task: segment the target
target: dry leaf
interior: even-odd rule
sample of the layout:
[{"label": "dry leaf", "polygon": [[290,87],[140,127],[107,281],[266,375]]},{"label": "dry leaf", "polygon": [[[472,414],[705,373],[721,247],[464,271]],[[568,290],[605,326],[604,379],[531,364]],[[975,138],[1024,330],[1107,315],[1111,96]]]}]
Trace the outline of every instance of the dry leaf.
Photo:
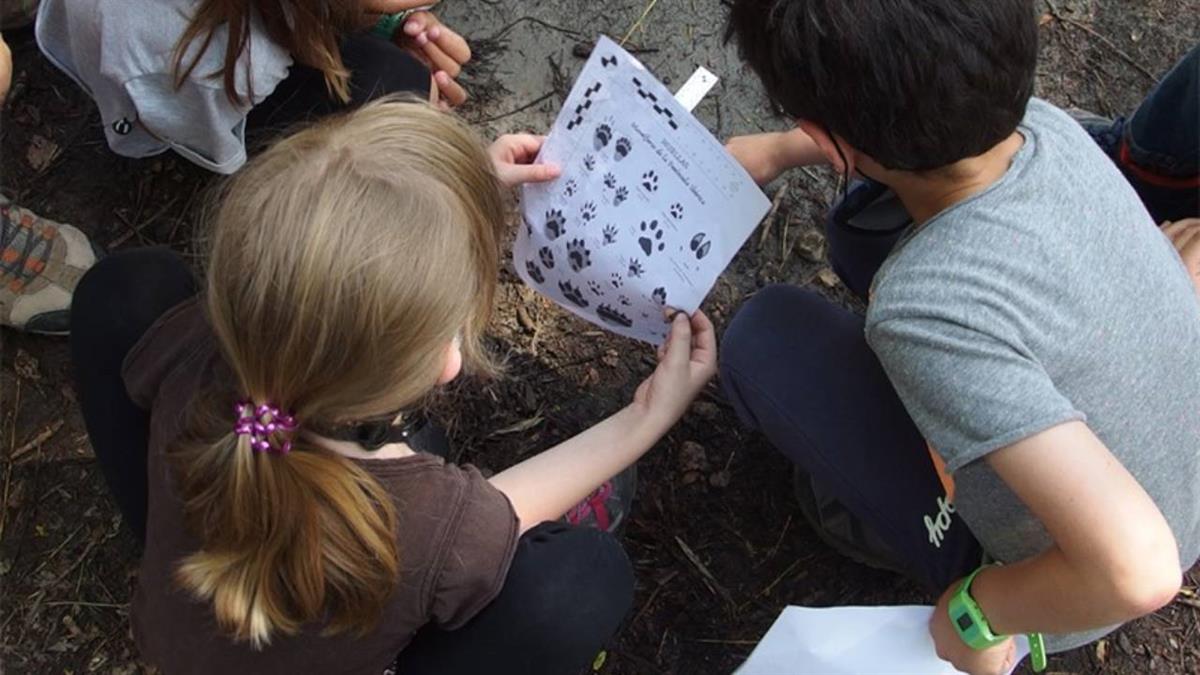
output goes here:
[{"label": "dry leaf", "polygon": [[18,348],[13,363],[14,370],[20,378],[34,382],[40,381],[42,377],[39,371],[39,364],[38,360],[23,349]]},{"label": "dry leaf", "polygon": [[827,287],[832,288],[836,287],[839,283],[839,279],[835,272],[830,268],[823,268],[818,272],[817,277],[820,282]]}]

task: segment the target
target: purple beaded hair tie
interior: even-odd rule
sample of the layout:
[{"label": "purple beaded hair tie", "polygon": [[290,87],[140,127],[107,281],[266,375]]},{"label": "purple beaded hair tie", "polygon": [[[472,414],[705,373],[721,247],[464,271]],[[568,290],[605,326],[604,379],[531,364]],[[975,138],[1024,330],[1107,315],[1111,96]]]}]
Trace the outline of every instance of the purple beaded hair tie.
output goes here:
[{"label": "purple beaded hair tie", "polygon": [[293,432],[299,427],[293,416],[280,411],[278,407],[268,404],[260,404],[256,408],[252,401],[244,400],[235,403],[234,410],[237,417],[233,431],[239,436],[248,436],[253,450],[257,452],[275,452],[282,455],[290,452],[293,443],[287,439],[277,446],[273,445],[271,438],[276,432]]}]

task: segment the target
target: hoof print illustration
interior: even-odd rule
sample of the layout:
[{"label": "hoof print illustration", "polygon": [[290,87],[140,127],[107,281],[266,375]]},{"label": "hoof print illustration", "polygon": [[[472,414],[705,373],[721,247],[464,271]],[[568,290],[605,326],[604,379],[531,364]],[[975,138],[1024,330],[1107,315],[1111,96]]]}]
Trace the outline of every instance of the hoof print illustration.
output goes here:
[{"label": "hoof print illustration", "polygon": [[575,195],[578,190],[578,185],[574,179],[570,179],[565,183],[564,194],[567,197],[571,197]]},{"label": "hoof print illustration", "polygon": [[641,264],[637,259],[630,259],[627,269],[628,276],[632,278],[640,278],[644,273],[644,269]]},{"label": "hoof print illustration", "polygon": [[589,301],[583,295],[582,291],[568,281],[561,281],[558,285],[565,298],[570,302],[580,308],[585,308],[589,306]]},{"label": "hoof print illustration", "polygon": [[615,175],[610,172],[604,175],[603,179],[603,183],[606,188],[610,189],[614,189],[617,183]]},{"label": "hoof print illustration", "polygon": [[582,239],[574,239],[568,243],[566,248],[568,261],[570,267],[574,272],[578,272],[591,265],[590,256],[590,252]]},{"label": "hoof print illustration", "polygon": [[667,293],[665,287],[656,287],[652,293],[652,300],[657,304],[661,306],[666,306]]},{"label": "hoof print illustration", "polygon": [[607,324],[630,328],[633,322],[626,315],[609,305],[605,304],[600,304],[597,308],[596,312],[598,317]]},{"label": "hoof print illustration", "polygon": [[587,202],[581,207],[580,214],[581,219],[587,224],[591,222],[596,217],[596,205],[592,202]]},{"label": "hoof print illustration", "polygon": [[652,193],[657,191],[658,187],[658,177],[654,171],[650,170],[642,174],[642,183],[643,188]]},{"label": "hoof print illustration", "polygon": [[530,279],[539,284],[545,283],[545,277],[540,267],[532,260],[528,260],[526,263],[526,270]]},{"label": "hoof print illustration", "polygon": [[556,239],[564,234],[566,221],[561,210],[553,209],[546,213],[546,219],[544,229],[545,235],[552,241]]},{"label": "hoof print illustration", "polygon": [[669,212],[672,218],[677,219],[681,218],[684,212],[681,203],[675,203],[671,205]]},{"label": "hoof print illustration", "polygon": [[617,228],[613,224],[608,224],[602,229],[603,239],[603,243],[605,246],[614,244],[617,240],[618,232]]},{"label": "hoof print illustration", "polygon": [[623,186],[616,190],[613,200],[613,207],[620,206],[628,197],[628,190]]},{"label": "hoof print illustration", "polygon": [[587,171],[593,171],[596,165],[596,160],[595,156],[590,153],[584,156],[583,163],[584,166]]},{"label": "hoof print illustration", "polygon": [[620,273],[615,273],[615,272],[611,274],[610,281],[611,284],[614,288],[619,289],[623,286],[623,282],[624,280]]},{"label": "hoof print illustration", "polygon": [[640,230],[642,233],[638,240],[639,245],[643,251],[647,256],[652,255],[654,251],[662,251],[666,245],[662,242],[663,236],[663,230],[660,228],[657,220],[653,220],[648,223],[644,221],[641,223]]},{"label": "hoof print illustration", "polygon": [[594,147],[597,151],[601,150],[608,145],[612,137],[612,129],[606,124],[602,124],[597,127],[594,137]]},{"label": "hoof print illustration", "polygon": [[587,283],[588,290],[595,296],[604,297],[605,293],[604,293],[602,285],[598,282],[590,279]]},{"label": "hoof print illustration", "polygon": [[548,247],[542,247],[538,253],[541,264],[547,269],[553,269],[555,265],[555,262],[552,250]]},{"label": "hoof print illustration", "polygon": [[706,241],[706,235],[703,233],[699,233],[692,238],[690,242],[690,248],[694,253],[697,260],[702,260],[709,254],[711,247],[711,241]]},{"label": "hoof print illustration", "polygon": [[629,155],[632,149],[632,143],[627,137],[621,137],[616,143],[614,150],[615,158],[617,161],[621,161]]}]

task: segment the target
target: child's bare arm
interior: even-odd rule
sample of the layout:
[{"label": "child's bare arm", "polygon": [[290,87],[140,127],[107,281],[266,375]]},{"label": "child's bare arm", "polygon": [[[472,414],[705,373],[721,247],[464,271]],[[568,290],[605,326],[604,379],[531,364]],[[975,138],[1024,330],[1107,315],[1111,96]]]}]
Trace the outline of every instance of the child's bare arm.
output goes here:
[{"label": "child's bare arm", "polygon": [[734,137],[727,142],[727,149],[761,186],[772,181],[785,171],[795,167],[828,163],[817,145],[802,129],[797,128],[787,132],[772,132]]},{"label": "child's bare arm", "polygon": [[542,522],[557,519],[608,479],[638,460],[682,415],[694,397],[715,373],[717,360],[715,334],[712,324],[703,313],[699,312],[689,320],[681,312],[675,319],[665,350],[660,350],[660,362],[656,370],[639,388],[632,404],[577,436],[493,476],[490,482],[509,498],[520,520],[522,533]]}]

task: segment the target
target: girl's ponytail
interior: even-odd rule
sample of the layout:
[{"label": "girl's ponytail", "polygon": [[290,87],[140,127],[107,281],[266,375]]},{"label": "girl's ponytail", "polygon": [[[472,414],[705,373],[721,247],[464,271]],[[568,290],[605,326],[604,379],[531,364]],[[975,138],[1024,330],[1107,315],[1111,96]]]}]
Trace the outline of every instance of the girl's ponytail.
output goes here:
[{"label": "girl's ponytail", "polygon": [[419,404],[439,382],[451,343],[460,337],[465,367],[485,373],[494,369],[481,345],[496,286],[499,234],[504,226],[505,204],[483,145],[463,123],[424,104],[384,100],[291,136],[253,160],[228,183],[212,223],[204,305],[228,370],[216,378],[221,384],[196,396],[183,437],[170,452],[188,530],[199,539],[199,550],[180,561],[176,574],[183,587],[212,606],[219,624],[236,638],[262,647],[277,633],[293,634],[305,623],[324,622],[331,632],[371,629],[398,582],[397,509],[384,489],[357,464],[317,444],[311,432],[368,420],[388,419]]}]

